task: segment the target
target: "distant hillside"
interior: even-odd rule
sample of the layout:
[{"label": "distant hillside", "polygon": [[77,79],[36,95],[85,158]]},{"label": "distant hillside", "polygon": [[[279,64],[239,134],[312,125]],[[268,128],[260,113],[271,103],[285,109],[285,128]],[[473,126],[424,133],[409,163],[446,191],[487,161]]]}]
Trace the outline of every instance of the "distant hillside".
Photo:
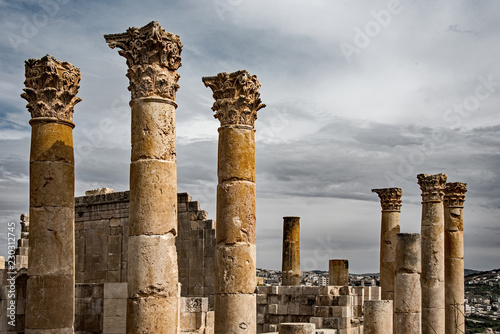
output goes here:
[{"label": "distant hillside", "polygon": [[472,270],[472,273],[468,275],[466,273],[466,281],[475,279],[479,277],[481,277],[485,279],[488,279],[496,276],[500,274],[500,269],[492,269],[494,270],[484,271],[478,271]]},{"label": "distant hillside", "polygon": [[464,276],[467,276],[476,274],[482,272],[480,271],[469,269],[464,269]]}]

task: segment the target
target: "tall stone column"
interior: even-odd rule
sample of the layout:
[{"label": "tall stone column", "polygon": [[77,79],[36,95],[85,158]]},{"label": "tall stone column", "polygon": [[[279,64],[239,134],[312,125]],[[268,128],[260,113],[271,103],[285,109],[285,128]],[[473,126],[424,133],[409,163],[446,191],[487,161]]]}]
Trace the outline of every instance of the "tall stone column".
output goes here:
[{"label": "tall stone column", "polygon": [[464,264],[463,225],[463,206],[467,189],[467,183],[454,182],[456,183],[446,183],[444,202],[445,232],[445,286],[446,334],[453,334],[465,333],[464,284]]},{"label": "tall stone column", "polygon": [[394,333],[399,334],[421,334],[421,288],[420,283],[421,261],[421,241],[420,234],[414,233],[401,233],[397,235],[396,248],[396,273],[395,284],[394,307]]},{"label": "tall stone column", "polygon": [[400,218],[402,189],[398,188],[385,188],[383,189],[372,189],[372,191],[378,194],[382,208],[381,231],[380,254],[380,282],[382,299],[387,300],[394,300],[395,260],[396,236],[400,231]]},{"label": "tall stone column", "polygon": [[254,293],[256,288],[256,219],[255,156],[255,136],[254,123],[259,109],[266,107],[261,102],[259,90],[260,86],[256,76],[243,70],[232,73],[220,73],[216,76],[203,78],[203,83],[212,89],[215,101],[212,108],[216,112],[214,116],[220,120],[218,152],[218,181],[217,192],[215,282],[215,334],[256,333],[256,297]]},{"label": "tall stone column", "polygon": [[299,286],[300,284],[300,217],[283,217],[283,239],[282,262],[282,286]]},{"label": "tall stone column", "polygon": [[386,334],[393,333],[393,300],[365,300],[364,303],[364,322],[363,320],[365,334]]},{"label": "tall stone column", "polygon": [[429,175],[420,173],[417,177],[422,193],[421,248],[421,258],[422,270],[421,277],[422,299],[422,334],[441,334],[445,333],[445,289],[444,280],[445,276],[444,253],[444,208],[443,204],[444,192],[447,177],[445,174]]},{"label": "tall stone column", "polygon": [[26,333],[73,333],[75,288],[74,217],[74,188],[73,117],[74,107],[81,99],[76,96],[79,88],[80,70],[69,63],[60,61],[49,55],[39,59],[29,59],[25,64],[26,73],[25,92],[21,96],[28,101],[27,107],[31,115],[30,124],[32,128],[30,162],[30,231],[28,256],[29,260],[25,325]]},{"label": "tall stone column", "polygon": [[329,286],[348,286],[348,280],[349,276],[348,267],[348,260],[344,259],[330,259],[329,262]]},{"label": "tall stone column", "polygon": [[155,20],[142,28],[130,28],[124,33],[104,36],[111,48],[119,47],[119,54],[126,58],[128,67],[127,76],[130,80],[132,123],[132,146],[130,172],[130,205],[128,251],[128,291],[127,314],[127,333],[177,333],[178,319],[178,272],[175,239],[177,232],[177,184],[176,165],[175,96],[179,86],[177,82],[180,76],[176,71],[181,65],[180,55],[182,46],[178,36],[167,32]]}]

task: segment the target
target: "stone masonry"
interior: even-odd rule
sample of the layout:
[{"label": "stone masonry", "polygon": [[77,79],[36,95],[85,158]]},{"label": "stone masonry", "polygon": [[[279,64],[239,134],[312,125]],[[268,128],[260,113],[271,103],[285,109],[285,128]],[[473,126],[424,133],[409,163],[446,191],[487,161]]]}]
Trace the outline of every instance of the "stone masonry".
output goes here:
[{"label": "stone masonry", "polygon": [[177,187],[175,110],[177,106],[175,99],[178,88],[179,75],[176,70],[182,65],[180,55],[182,47],[179,36],[166,32],[158,22],[154,21],[141,28],[130,27],[125,33],[104,36],[111,48],[120,48],[119,54],[127,59],[129,86],[131,92],[132,126],[131,140],[132,144],[130,171],[130,206],[128,252],[128,278],[127,333],[154,332],[173,334],[177,333],[178,315],[178,274],[177,255],[175,241],[177,233]]},{"label": "stone masonry", "polygon": [[385,188],[383,189],[372,189],[372,191],[378,194],[382,208],[381,229],[380,252],[380,284],[382,291],[382,299],[390,300],[394,299],[395,260],[396,256],[396,236],[400,231],[400,218],[402,189],[398,188]]},{"label": "stone masonry", "polygon": [[459,334],[465,332],[464,285],[464,254],[463,231],[463,210],[467,185],[466,183],[455,182],[446,184],[444,202],[445,230],[445,299],[446,325],[446,334]]},{"label": "stone masonry", "polygon": [[422,267],[421,276],[422,298],[422,334],[445,334],[445,287],[444,240],[444,208],[443,204],[445,184],[447,178],[446,174],[429,175],[420,173],[417,177],[422,193],[421,245],[421,263]]},{"label": "stone masonry", "polygon": [[212,89],[215,101],[212,108],[216,112],[214,117],[220,120],[218,150],[217,223],[217,239],[215,269],[215,332],[232,334],[241,333],[256,334],[256,299],[255,295],[256,279],[256,197],[255,174],[255,136],[254,123],[257,117],[257,111],[266,106],[261,103],[258,78],[244,70],[232,73],[220,73],[216,76],[202,78],[203,83]]},{"label": "stone masonry", "polygon": [[394,332],[408,334],[421,334],[421,288],[420,283],[421,261],[421,243],[420,234],[414,233],[398,233],[396,241],[396,270],[395,285],[394,308]]},{"label": "stone masonry", "polygon": [[296,286],[258,286],[257,291],[257,333],[264,333],[277,332],[281,323],[287,322],[314,323],[317,330],[323,330],[328,334],[335,330],[339,334],[347,334],[362,333],[363,304],[365,300],[380,300],[380,287],[350,287],[330,286],[326,287]]},{"label": "stone masonry", "polygon": [[27,107],[31,114],[30,124],[32,128],[30,159],[30,194],[29,199],[31,225],[25,327],[27,333],[39,334],[46,333],[73,333],[75,284],[74,241],[74,190],[73,117],[74,107],[81,99],[76,96],[79,88],[80,70],[67,62],[61,62],[49,55],[39,59],[31,59],[25,62],[26,78],[24,92],[21,96],[28,101]]},{"label": "stone masonry", "polygon": [[282,286],[296,286],[300,285],[300,217],[283,217],[283,240],[282,263]]}]

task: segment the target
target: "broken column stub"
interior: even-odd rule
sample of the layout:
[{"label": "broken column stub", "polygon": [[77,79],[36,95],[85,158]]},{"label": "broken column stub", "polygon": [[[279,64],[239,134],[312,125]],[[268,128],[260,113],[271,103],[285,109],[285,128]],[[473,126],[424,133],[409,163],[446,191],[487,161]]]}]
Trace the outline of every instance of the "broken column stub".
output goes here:
[{"label": "broken column stub", "polygon": [[282,286],[299,286],[300,284],[300,217],[283,217],[283,238],[282,261]]},{"label": "broken column stub", "polygon": [[132,27],[122,34],[104,35],[105,39],[111,48],[120,48],[119,54],[126,58],[128,68],[127,75],[130,84],[132,117],[130,183],[130,207],[128,249],[128,283],[127,333],[152,332],[177,333],[178,315],[178,281],[177,254],[175,244],[175,237],[177,233],[177,189],[176,156],[175,97],[179,87],[177,83],[180,77],[176,70],[182,65],[180,55],[182,47],[179,36],[165,31],[158,22],[154,21],[141,28]]},{"label": "broken column stub", "polygon": [[465,333],[464,284],[464,255],[463,232],[463,210],[467,185],[466,183],[454,182],[446,184],[444,202],[445,232],[445,304],[446,334],[452,334]]},{"label": "broken column stub", "polygon": [[25,64],[26,73],[25,92],[21,96],[28,101],[27,107],[31,115],[30,125],[32,126],[30,161],[30,231],[28,256],[29,260],[25,326],[26,333],[73,333],[75,285],[74,224],[74,190],[73,117],[74,107],[81,99],[76,96],[79,88],[80,70],[69,63],[60,61],[49,55],[39,59],[29,59]]},{"label": "broken column stub", "polygon": [[395,284],[394,307],[394,333],[417,334],[421,333],[421,290],[420,283],[421,261],[421,250],[420,252],[421,243],[420,234],[414,233],[402,233],[397,234],[396,251],[396,273]]},{"label": "broken column stub", "polygon": [[396,236],[400,231],[400,218],[402,189],[398,188],[386,188],[382,189],[372,189],[372,191],[378,194],[382,208],[381,229],[380,254],[380,283],[382,295],[382,299],[390,300],[394,299],[395,258]]},{"label": "broken column stub", "polygon": [[261,102],[259,90],[260,86],[256,76],[243,70],[232,73],[220,73],[216,76],[202,78],[203,83],[212,89],[215,101],[212,108],[215,112],[214,117],[220,120],[218,152],[218,175],[217,198],[215,280],[215,333],[256,333],[256,298],[254,293],[256,286],[256,218],[255,165],[255,136],[254,123],[257,116],[257,111],[265,106]]},{"label": "broken column stub", "polygon": [[444,250],[444,209],[443,204],[444,192],[447,176],[443,174],[429,175],[420,173],[417,177],[422,193],[421,248],[421,258],[422,270],[421,274],[422,302],[422,334],[440,334],[445,333],[445,288],[444,281],[445,277]]},{"label": "broken column stub", "polygon": [[364,303],[364,318],[363,322],[365,334],[384,334],[393,333],[393,300],[365,300]]},{"label": "broken column stub", "polygon": [[348,270],[348,260],[344,259],[333,259],[329,261],[329,286],[348,286],[349,273]]}]

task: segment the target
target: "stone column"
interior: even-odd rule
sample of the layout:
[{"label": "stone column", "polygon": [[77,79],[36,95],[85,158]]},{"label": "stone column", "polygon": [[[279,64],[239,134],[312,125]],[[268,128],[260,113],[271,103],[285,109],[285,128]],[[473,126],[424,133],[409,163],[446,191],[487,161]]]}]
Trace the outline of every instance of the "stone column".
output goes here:
[{"label": "stone column", "polygon": [[344,259],[333,259],[329,261],[329,286],[348,286],[349,273],[348,270],[348,260]]},{"label": "stone column", "polygon": [[282,262],[282,286],[300,286],[300,217],[283,217],[283,239]]},{"label": "stone column", "polygon": [[421,241],[420,234],[412,233],[401,233],[397,235],[396,250],[396,272],[395,285],[394,308],[394,333],[399,334],[420,334],[421,330],[421,290],[420,283],[421,261]]},{"label": "stone column", "polygon": [[130,173],[130,205],[128,251],[128,290],[127,313],[127,333],[177,333],[178,319],[178,271],[175,238],[177,231],[177,183],[176,166],[175,95],[179,87],[177,83],[180,76],[176,71],[181,65],[180,55],[182,46],[178,36],[167,32],[155,20],[142,28],[130,28],[124,33],[104,36],[111,48],[119,47],[119,54],[125,57],[127,61],[131,95],[132,129],[131,137],[132,145]]},{"label": "stone column", "polygon": [[27,107],[32,117],[30,124],[32,128],[30,162],[30,231],[28,256],[29,260],[25,325],[26,333],[73,333],[75,288],[74,217],[74,186],[73,119],[74,105],[81,100],[77,95],[79,87],[80,70],[67,62],[61,62],[49,55],[39,59],[31,59],[25,62],[26,73],[25,92],[21,96],[28,101]]},{"label": "stone column", "polygon": [[467,183],[454,182],[456,183],[446,183],[444,202],[445,232],[445,304],[446,334],[454,334],[465,333],[464,296],[464,269],[463,220],[463,206],[467,189]]},{"label": "stone column", "polygon": [[215,101],[212,108],[216,112],[214,116],[220,120],[218,152],[218,181],[217,192],[215,282],[215,333],[256,333],[256,297],[254,293],[256,288],[256,222],[255,157],[255,136],[254,123],[257,116],[257,111],[265,106],[261,102],[259,90],[260,86],[256,76],[243,70],[232,73],[219,73],[216,77],[203,77],[203,83],[212,89]]},{"label": "stone column", "polygon": [[364,327],[364,334],[386,334],[393,333],[393,300],[368,300],[364,302],[364,319],[363,323]]},{"label": "stone column", "polygon": [[422,334],[441,334],[445,333],[445,296],[444,275],[445,271],[444,260],[444,209],[443,204],[444,190],[447,177],[445,174],[429,175],[420,173],[417,177],[422,193],[422,211],[421,234],[421,260],[422,268],[421,277],[422,299]]},{"label": "stone column", "polygon": [[378,194],[382,208],[381,229],[380,256],[380,282],[382,299],[389,300],[394,300],[395,259],[396,236],[400,231],[400,218],[402,189],[398,188],[385,188],[383,189],[372,189],[372,191]]}]

